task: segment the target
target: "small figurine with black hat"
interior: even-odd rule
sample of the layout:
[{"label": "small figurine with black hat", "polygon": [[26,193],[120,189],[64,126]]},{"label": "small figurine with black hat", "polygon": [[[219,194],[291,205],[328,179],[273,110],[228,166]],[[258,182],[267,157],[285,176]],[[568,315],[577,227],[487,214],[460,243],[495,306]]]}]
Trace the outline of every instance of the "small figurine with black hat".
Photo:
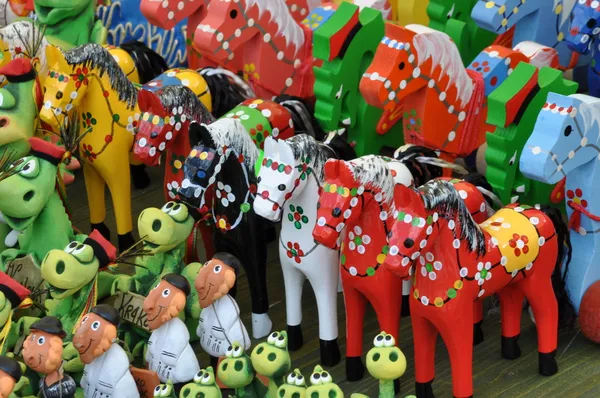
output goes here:
[{"label": "small figurine with black hat", "polygon": [[100,304],[91,309],[89,313],[82,318],[73,337],[73,344],[79,353],[81,361],[85,364],[83,375],[80,383],[84,393],[85,398],[97,397],[136,398],[140,396],[134,379],[130,371],[129,359],[121,346],[117,342],[117,331],[120,320],[120,316],[117,310],[110,305]]},{"label": "small figurine with black hat", "polygon": [[9,398],[11,395],[16,385],[21,378],[22,374],[21,369],[19,363],[15,360],[11,358],[3,356],[0,356],[0,398]]},{"label": "small figurine with black hat", "polygon": [[0,355],[4,355],[9,349],[13,347],[19,337],[16,332],[16,324],[13,320],[13,315],[16,310],[28,308],[32,305],[32,300],[28,297],[31,292],[12,278],[3,272],[0,272]]},{"label": "small figurine with black hat", "polygon": [[51,316],[46,316],[31,325],[29,335],[24,341],[22,354],[26,364],[29,368],[37,372],[46,375],[40,379],[39,387],[42,397],[47,398],[65,398],[74,397],[77,387],[75,381],[68,375],[63,373],[62,366],[63,340],[66,336],[61,322],[58,318]]},{"label": "small figurine with black hat", "polygon": [[251,341],[247,331],[240,317],[240,311],[235,299],[227,293],[235,284],[237,273],[241,266],[239,259],[231,254],[221,252],[215,254],[200,270],[195,281],[195,285],[202,310],[196,334],[200,337],[201,346],[211,357],[212,361],[211,365],[216,367],[218,358],[223,357],[234,342],[238,341],[244,351],[250,348]]},{"label": "small figurine with black hat", "polygon": [[149,369],[156,372],[161,382],[165,383],[170,380],[174,384],[189,382],[200,369],[199,363],[189,341],[190,335],[184,322],[178,318],[179,313],[185,309],[187,295],[191,292],[188,280],[184,277],[176,274],[166,274],[161,281],[148,295],[143,306],[146,313],[149,328],[153,331],[148,342],[146,357]]}]

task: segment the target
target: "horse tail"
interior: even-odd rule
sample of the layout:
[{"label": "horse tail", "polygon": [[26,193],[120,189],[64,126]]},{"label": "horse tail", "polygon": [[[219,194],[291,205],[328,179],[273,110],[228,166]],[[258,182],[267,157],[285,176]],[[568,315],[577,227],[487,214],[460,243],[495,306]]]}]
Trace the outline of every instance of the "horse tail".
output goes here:
[{"label": "horse tail", "polygon": [[464,176],[463,180],[473,185],[480,191],[484,198],[487,204],[491,208],[498,208],[502,207],[502,203],[498,197],[493,193],[493,188],[486,179],[484,175],[476,172],[472,172]]},{"label": "horse tail", "polygon": [[315,118],[314,117],[314,109],[304,100],[298,97],[286,95],[282,95],[275,98],[274,101],[287,109],[292,117],[296,134],[304,133],[309,135],[321,142],[325,137],[325,134]]},{"label": "horse tail", "polygon": [[552,283],[558,304],[559,316],[559,326],[562,327],[566,326],[570,328],[574,326],[576,318],[576,313],[573,305],[566,291],[566,280],[572,255],[572,249],[569,229],[563,218],[562,213],[556,208],[548,206],[543,206],[539,209],[546,214],[551,220],[555,228],[558,241],[558,254],[552,277]]},{"label": "horse tail", "polygon": [[164,72],[169,68],[163,57],[142,42],[133,40],[122,44],[119,47],[128,53],[133,60],[140,79],[140,84],[144,84],[152,80]]},{"label": "horse tail", "polygon": [[247,99],[255,97],[254,92],[247,82],[233,72],[220,68],[206,67],[198,70],[206,82],[212,99],[212,115],[219,118],[234,108]]}]

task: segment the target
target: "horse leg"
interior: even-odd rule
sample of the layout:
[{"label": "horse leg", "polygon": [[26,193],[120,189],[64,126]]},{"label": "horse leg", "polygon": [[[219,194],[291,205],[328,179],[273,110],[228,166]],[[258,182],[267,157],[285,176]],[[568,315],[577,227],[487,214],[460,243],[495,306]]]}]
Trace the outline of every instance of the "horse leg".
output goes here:
[{"label": "horse leg", "polygon": [[280,256],[285,288],[285,295],[286,313],[288,340],[288,350],[295,351],[301,348],[303,344],[303,339],[301,326],[302,318],[302,304],[301,302],[303,285],[307,277],[290,262],[282,251],[286,251],[280,246]]},{"label": "horse leg", "polygon": [[[346,358],[346,377],[348,381],[358,381],[364,376],[364,365],[361,358],[362,352],[362,346],[364,322],[364,318],[367,300],[356,288],[345,283],[344,286],[344,297],[346,312],[346,333],[347,337]],[[342,277],[343,282],[346,278]]]},{"label": "horse leg", "polygon": [[106,185],[104,180],[90,163],[83,168],[90,218],[91,228],[92,230],[96,229],[108,240],[110,240],[110,231],[104,223],[106,217],[105,198],[105,187]]},{"label": "horse leg", "polygon": [[130,181],[130,175],[127,173],[120,173],[119,170],[127,170],[128,162],[128,158],[124,156],[116,156],[113,158],[105,160],[111,162],[111,166],[104,176],[111,194],[114,209],[118,235],[118,242],[120,251],[127,249],[135,243],[132,234],[131,188]]},{"label": "horse leg", "polygon": [[540,278],[525,278],[522,282],[525,295],[532,308],[536,323],[538,338],[539,368],[539,374],[546,376],[550,376],[558,373],[558,366],[555,358],[557,346],[558,332],[558,305],[550,277],[542,279]]},{"label": "horse leg", "polygon": [[473,326],[474,330],[473,331],[473,345],[477,345],[484,341],[484,335],[482,327],[483,321],[483,301],[478,300],[473,303],[473,314],[474,312]]},{"label": "horse leg", "polygon": [[145,169],[146,166],[132,153],[130,153],[130,168],[131,176],[135,189],[144,189],[150,185],[150,179]]},{"label": "horse leg", "polygon": [[502,335],[501,338],[501,353],[503,358],[512,360],[521,356],[521,351],[518,343],[518,339],[520,335],[520,327],[524,295],[520,285],[512,283],[497,293],[500,301]]},{"label": "horse leg", "polygon": [[410,280],[406,280],[402,281],[402,295],[401,312],[401,316],[404,317],[410,316],[410,308],[409,301],[411,293],[412,284]]},{"label": "horse leg", "polygon": [[[435,376],[435,349],[438,331],[432,323],[427,319],[420,315],[415,315],[413,311],[411,317],[413,332],[415,371],[415,385],[417,398],[434,398],[432,383]],[[415,305],[421,305],[419,302]]]},{"label": "horse leg", "polygon": [[246,275],[248,279],[252,303],[252,328],[254,338],[259,339],[266,336],[270,333],[272,326],[272,322],[268,315],[268,310],[269,306],[266,282],[266,274],[267,244],[264,237],[266,220],[260,219],[257,215],[253,214],[247,221],[250,228],[250,238],[246,235],[238,236],[237,241],[242,242],[241,246],[244,251],[241,258],[247,258],[247,268]]}]

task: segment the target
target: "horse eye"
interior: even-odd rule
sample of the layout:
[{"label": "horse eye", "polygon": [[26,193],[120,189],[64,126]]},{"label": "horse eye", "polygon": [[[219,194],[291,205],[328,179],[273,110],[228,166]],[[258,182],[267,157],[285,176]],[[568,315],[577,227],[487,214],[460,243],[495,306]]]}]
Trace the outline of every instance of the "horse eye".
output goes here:
[{"label": "horse eye", "polygon": [[56,99],[60,99],[59,100],[63,97],[63,95],[62,91],[57,91],[56,95]]},{"label": "horse eye", "polygon": [[279,183],[278,188],[280,191],[284,191],[286,189],[286,185],[284,184],[280,184]]},{"label": "horse eye", "polygon": [[230,14],[231,19],[235,19],[236,18],[238,14],[237,10],[233,9],[235,10],[231,10],[229,16]]},{"label": "horse eye", "polygon": [[400,69],[398,70],[403,70],[405,67],[405,63],[403,62],[401,62],[398,67]]},{"label": "horse eye", "polygon": [[333,209],[332,214],[333,217],[337,217],[336,218],[341,216],[341,209],[337,207]]},{"label": "horse eye", "polygon": [[564,136],[567,137],[571,134],[573,129],[571,125],[569,125],[565,127],[564,132]]},{"label": "horse eye", "polygon": [[596,20],[592,18],[588,20],[586,26],[589,28],[594,28],[596,24]]},{"label": "horse eye", "polygon": [[258,184],[259,183],[262,181],[262,177],[260,175],[257,180]]}]

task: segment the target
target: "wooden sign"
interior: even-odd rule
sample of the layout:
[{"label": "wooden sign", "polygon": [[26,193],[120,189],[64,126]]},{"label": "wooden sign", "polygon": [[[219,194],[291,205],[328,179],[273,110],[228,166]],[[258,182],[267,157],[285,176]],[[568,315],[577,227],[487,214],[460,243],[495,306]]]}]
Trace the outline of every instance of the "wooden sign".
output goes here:
[{"label": "wooden sign", "polygon": [[130,367],[130,371],[133,376],[135,381],[141,398],[150,398],[154,396],[154,389],[161,383],[156,372],[150,370]]},{"label": "wooden sign", "polygon": [[114,296],[115,300],[112,304],[118,311],[122,320],[124,320],[132,324],[149,332],[150,330],[147,323],[146,314],[143,310],[143,304],[145,297],[141,295],[129,292],[125,293],[120,293]]},{"label": "wooden sign", "polygon": [[46,299],[48,295],[47,291],[42,294],[33,294],[45,290],[44,284],[45,282],[42,277],[41,270],[36,264],[32,256],[29,254],[24,257],[17,258],[7,264],[5,273],[31,291],[34,297],[33,299],[35,303],[43,307]]}]

